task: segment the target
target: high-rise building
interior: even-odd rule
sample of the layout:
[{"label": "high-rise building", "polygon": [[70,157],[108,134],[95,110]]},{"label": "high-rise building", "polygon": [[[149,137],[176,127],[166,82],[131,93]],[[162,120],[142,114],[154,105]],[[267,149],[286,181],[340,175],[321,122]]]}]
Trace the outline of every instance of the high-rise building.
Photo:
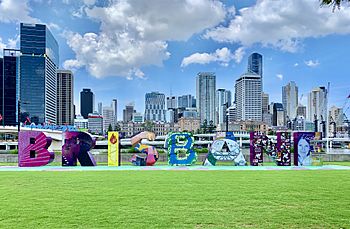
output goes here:
[{"label": "high-rise building", "polygon": [[103,117],[103,131],[105,134],[108,130],[109,126],[111,126],[113,130],[114,128],[114,111],[112,107],[103,107],[102,115]]},{"label": "high-rise building", "polygon": [[262,113],[265,114],[269,113],[269,94],[263,92],[262,95]]},{"label": "high-rise building", "polygon": [[74,126],[79,129],[88,130],[88,119],[84,119],[83,116],[79,115],[78,114],[74,120]]},{"label": "high-rise building", "polygon": [[[327,89],[324,87],[319,87],[314,89],[308,94],[307,119],[309,121],[314,121],[316,117],[318,121],[318,125],[317,127],[318,131],[324,132],[323,131],[322,121],[327,121],[328,113],[327,115],[328,96]],[[325,132],[322,136],[327,136]]]},{"label": "high-rise building", "polygon": [[215,124],[222,124],[226,122],[226,116],[227,110],[231,105],[232,102],[231,97],[231,91],[224,89],[217,89],[216,92],[216,119],[217,123]]},{"label": "high-rise building", "polygon": [[177,107],[177,100],[176,96],[169,96],[171,97],[167,97],[167,109],[176,109]]},{"label": "high-rise building", "polygon": [[233,122],[237,120],[236,117],[236,104],[233,104],[232,106],[228,108],[228,119],[229,123]]},{"label": "high-rise building", "polygon": [[157,92],[152,92],[150,93],[146,93],[145,98],[145,121],[150,121],[165,122],[166,120],[165,98],[165,95],[161,93]]},{"label": "high-rise building", "polygon": [[142,123],[144,119],[143,118],[143,114],[140,112],[137,112],[133,113],[133,120],[131,120],[135,123]]},{"label": "high-rise building", "polygon": [[131,104],[126,105],[124,110],[123,111],[123,122],[129,122],[133,120],[133,114],[137,111],[135,110],[134,109],[134,104],[130,103]]},{"label": "high-rise building", "polygon": [[238,121],[244,121],[248,120],[257,121],[262,121],[262,83],[261,76],[254,73],[245,73],[236,80],[235,87],[236,115],[237,113],[236,117]]},{"label": "high-rise building", "polygon": [[216,77],[215,73],[205,72],[199,72],[196,79],[196,84],[197,110],[199,114],[201,123],[202,123],[206,120],[208,124],[211,120],[215,125],[216,121],[215,108],[216,93],[215,95],[216,89]]},{"label": "high-rise building", "polygon": [[112,106],[113,110],[114,120],[113,127],[117,124],[118,118],[118,104],[117,99],[113,99],[112,102]]},{"label": "high-rise building", "polygon": [[85,87],[80,93],[80,106],[81,114],[85,119],[88,118],[89,113],[93,113],[94,111],[94,95],[91,89],[86,89]]},{"label": "high-rise building", "polygon": [[68,70],[58,70],[57,73],[57,124],[60,125],[73,125],[74,121],[74,103],[73,105],[74,99],[74,94],[73,92],[74,88],[73,83],[74,81],[72,72]]},{"label": "high-rise building", "polygon": [[306,106],[300,105],[299,105],[297,109],[297,117],[301,116],[302,117],[305,119],[306,117]]},{"label": "high-rise building", "polygon": [[59,49],[58,44],[49,29],[45,25],[39,24],[28,24],[20,23],[20,49],[21,53],[20,62],[20,89],[21,111],[21,121],[24,121],[28,117],[35,123],[56,123],[56,105],[57,99],[56,97],[57,69],[59,65]]},{"label": "high-rise building", "polygon": [[294,81],[290,81],[286,86],[282,87],[282,99],[283,107],[285,111],[286,116],[291,120],[297,117],[298,99],[298,88],[295,82]]},{"label": "high-rise building", "polygon": [[196,106],[196,100],[193,95],[188,94],[190,95],[183,95],[178,97],[178,108],[184,108],[182,109],[191,108],[195,108]]},{"label": "high-rise building", "polygon": [[329,110],[329,133],[334,133],[330,136],[336,137],[336,132],[344,126],[344,115],[343,108],[335,107],[337,106],[332,106]]},{"label": "high-rise building", "polygon": [[98,106],[97,112],[102,115],[103,109],[103,103],[102,102],[98,102],[97,106]]},{"label": "high-rise building", "polygon": [[97,134],[103,134],[103,116],[99,114],[95,113],[91,113],[89,114],[88,115],[88,130],[90,133]]},{"label": "high-rise building", "polygon": [[13,126],[18,124],[18,106],[17,102],[19,99],[19,82],[20,78],[19,77],[19,61],[20,51],[11,49],[5,49],[3,53],[3,58],[0,58],[0,112],[2,119],[0,122],[3,125],[8,125]]},{"label": "high-rise building", "polygon": [[279,103],[274,103],[273,108],[273,115],[272,122],[273,126],[279,127],[284,126],[284,111],[283,104]]},{"label": "high-rise building", "polygon": [[258,74],[262,79],[263,75],[263,58],[261,54],[257,53],[252,53],[248,58],[248,73],[253,73]]}]

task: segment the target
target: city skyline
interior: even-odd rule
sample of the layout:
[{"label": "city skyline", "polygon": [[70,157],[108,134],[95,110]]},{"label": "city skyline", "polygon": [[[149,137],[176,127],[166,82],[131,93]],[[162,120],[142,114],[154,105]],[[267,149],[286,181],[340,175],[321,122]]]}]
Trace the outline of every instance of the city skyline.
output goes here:
[{"label": "city skyline", "polygon": [[[120,63],[119,68],[107,51],[118,50],[123,53],[122,41],[109,33],[111,28],[118,32],[125,30],[121,23],[126,23],[132,17],[139,18],[146,22],[150,22],[145,13],[155,14],[151,9],[145,8],[144,13],[134,1],[125,1],[132,11],[123,12],[119,23],[114,20],[108,22],[109,17],[106,12],[113,9],[119,9],[118,1],[107,5],[101,1],[11,1],[12,7],[10,12],[4,10],[4,0],[0,5],[1,18],[0,48],[19,48],[19,22],[37,22],[47,24],[60,46],[60,69],[65,66],[74,69],[74,101],[76,114],[80,111],[79,92],[84,88],[90,88],[96,96],[95,103],[102,102],[104,106],[110,103],[115,97],[118,101],[118,110],[121,111],[129,102],[135,102],[135,109],[139,112],[144,112],[144,95],[149,92],[158,91],[168,96],[175,95],[195,94],[196,76],[198,72],[215,72],[217,84],[215,88],[223,88],[234,92],[234,83],[240,75],[246,72],[248,57],[253,51],[263,55],[264,65],[263,92],[268,93],[272,102],[282,102],[281,87],[294,80],[299,88],[299,95],[304,94],[302,104],[307,105],[307,94],[315,88],[331,83],[329,106],[335,105],[341,107],[349,93],[350,82],[346,67],[350,31],[340,25],[350,23],[348,18],[344,16],[350,12],[348,8],[333,11],[326,7],[320,7],[318,2],[296,0],[283,6],[281,1],[234,1],[203,1],[202,5],[190,4],[197,16],[187,14],[177,3],[173,3],[173,9],[169,9],[168,5],[158,2],[157,11],[161,9],[165,12],[174,10],[188,22],[189,26],[181,29],[175,22],[177,18],[161,15],[167,18],[169,30],[155,31],[153,26],[144,28],[144,38],[140,37],[140,31],[131,26],[129,33],[144,52],[141,57],[152,57],[150,62]],[[269,34],[268,24],[263,23],[261,29],[256,26],[263,20],[255,17],[258,12],[264,12],[265,18],[279,16],[287,31],[279,29],[271,35],[271,39],[264,37],[264,33]],[[104,60],[95,54],[91,56],[95,64],[82,58],[90,54],[81,52],[83,46],[106,56]],[[323,32],[313,23],[309,23],[314,19],[321,23],[335,23]],[[103,35],[107,35],[106,46],[100,50],[93,46],[94,42],[101,43]],[[303,7],[310,12],[307,20],[295,20],[304,17],[297,7]],[[239,34],[232,32],[234,27],[240,25],[245,30]],[[125,47],[133,51],[135,47],[129,46],[130,37],[126,37]],[[292,18],[286,18],[281,12],[287,9]],[[308,31],[298,30],[301,22],[305,24]],[[131,70],[134,76],[127,76],[124,70]],[[212,19],[202,20],[207,14],[211,14]],[[250,17],[250,22],[240,22],[240,18],[246,19]],[[249,37],[256,28],[255,38]],[[122,111],[118,113],[118,119],[122,120]],[[107,69],[108,62],[112,67]],[[110,47],[113,42],[118,44]],[[155,26],[159,21],[157,16]],[[151,36],[152,31],[156,37]]]}]

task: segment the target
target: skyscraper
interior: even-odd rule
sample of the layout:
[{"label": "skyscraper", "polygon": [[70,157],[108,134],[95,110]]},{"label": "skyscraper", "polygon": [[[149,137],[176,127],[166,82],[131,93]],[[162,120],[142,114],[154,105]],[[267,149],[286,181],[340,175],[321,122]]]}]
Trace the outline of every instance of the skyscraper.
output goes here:
[{"label": "skyscraper", "polygon": [[284,111],[283,104],[279,103],[274,103],[273,108],[273,117],[272,122],[273,126],[279,127],[284,126]]},{"label": "skyscraper", "polygon": [[216,123],[215,106],[215,101],[216,81],[216,77],[215,73],[205,72],[199,72],[196,79],[196,84],[197,110],[199,114],[200,118],[200,122],[203,123],[205,119],[208,123],[212,120],[214,124]]},{"label": "skyscraper", "polygon": [[257,53],[252,53],[248,58],[248,73],[255,73],[263,77],[263,58],[261,54]]},{"label": "skyscraper", "polygon": [[306,116],[306,106],[300,105],[299,105],[297,109],[297,116],[302,116],[305,120]]},{"label": "skyscraper", "polygon": [[167,109],[176,109],[177,107],[177,100],[176,96],[169,96],[171,97],[167,97]]},{"label": "skyscraper", "polygon": [[117,124],[118,118],[118,108],[117,110],[118,104],[117,99],[113,99],[112,102],[113,113],[114,119],[113,127]]},{"label": "skyscraper", "polygon": [[183,95],[178,97],[178,108],[195,108],[196,106],[196,100],[193,95],[188,94],[190,95]]},{"label": "skyscraper", "polygon": [[93,113],[94,109],[94,95],[91,89],[83,89],[80,93],[80,106],[81,114],[86,120],[88,117],[89,113]]},{"label": "skyscraper", "polygon": [[3,60],[1,57],[0,60],[0,113],[2,117],[1,124],[4,125],[9,125],[13,126],[18,124],[18,117],[17,102],[19,98],[19,60],[20,52],[19,50],[5,49],[3,53]]},{"label": "skyscraper", "polygon": [[241,120],[244,121],[248,120],[257,121],[262,121],[262,83],[261,76],[254,73],[245,73],[236,80],[235,89],[236,111],[236,116],[237,120]]},{"label": "skyscraper", "polygon": [[124,110],[123,111],[123,122],[129,122],[133,120],[133,114],[137,111],[135,110],[134,109],[134,104],[130,103],[131,104],[126,105]]},{"label": "skyscraper", "polygon": [[216,115],[217,115],[216,119],[217,123],[215,124],[222,124],[226,122],[226,116],[227,110],[231,105],[232,102],[231,97],[231,91],[224,89],[217,89],[216,94]]},{"label": "skyscraper", "polygon": [[318,120],[321,120],[322,117],[324,121],[325,120],[327,119],[327,89],[324,87],[319,87],[314,89],[308,94],[307,119],[310,121],[314,121],[315,114]]},{"label": "skyscraper", "polygon": [[107,132],[110,125],[111,125],[112,129],[114,128],[114,109],[111,107],[103,107],[102,115],[103,117],[103,132],[105,133]]},{"label": "skyscraper", "polygon": [[30,117],[31,121],[35,123],[56,123],[56,105],[57,99],[56,97],[57,69],[59,65],[59,59],[58,44],[48,28],[44,25],[40,24],[28,24],[20,23],[20,48],[21,52],[20,63],[20,89],[21,111],[21,121],[27,117]]},{"label": "skyscraper", "polygon": [[[327,128],[324,129],[325,126],[322,126],[322,121],[327,121],[328,113],[327,115],[328,97],[328,93],[326,88],[324,87],[319,87],[314,89],[308,94],[307,119],[310,121],[314,121],[316,117],[318,121],[318,125],[317,127],[318,131],[324,132],[323,131],[323,130],[327,131]],[[327,136],[327,133],[323,133],[324,135],[322,136]]]},{"label": "skyscraper", "polygon": [[73,105],[74,99],[74,92],[73,94],[74,87],[73,83],[74,81],[72,72],[68,70],[58,70],[57,73],[57,124],[60,125],[66,125],[64,124],[73,125],[74,123],[74,103]]},{"label": "skyscraper", "polygon": [[165,122],[166,120],[165,98],[165,95],[161,93],[157,92],[152,92],[150,93],[146,93],[145,98],[145,121],[156,121]]},{"label": "skyscraper", "polygon": [[103,109],[103,103],[102,102],[98,102],[97,106],[98,108],[97,107],[97,112],[102,115]]},{"label": "skyscraper", "polygon": [[297,117],[298,99],[298,87],[297,87],[295,82],[294,81],[290,81],[286,86],[282,87],[282,99],[283,107],[285,111],[286,116],[291,120]]},{"label": "skyscraper", "polygon": [[262,113],[264,114],[269,113],[269,94],[263,92],[262,95]]}]

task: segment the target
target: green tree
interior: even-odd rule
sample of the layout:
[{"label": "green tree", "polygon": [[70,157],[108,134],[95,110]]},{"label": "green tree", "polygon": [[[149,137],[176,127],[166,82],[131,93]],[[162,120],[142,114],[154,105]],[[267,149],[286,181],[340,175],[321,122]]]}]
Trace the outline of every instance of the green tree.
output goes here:
[{"label": "green tree", "polygon": [[203,133],[207,133],[208,129],[207,122],[207,120],[205,119],[202,124],[201,127],[201,132]]},{"label": "green tree", "polygon": [[108,132],[114,131],[113,130],[112,125],[110,123],[108,127]]},{"label": "green tree", "polygon": [[117,123],[115,126],[114,130],[117,131],[121,131],[121,128],[119,124]]},{"label": "green tree", "polygon": [[154,123],[150,121],[146,121],[142,126],[143,126],[145,131],[148,131],[152,132],[154,127]]},{"label": "green tree", "polygon": [[347,2],[350,3],[350,0],[321,0],[321,5],[333,6],[333,9],[337,8],[341,8],[340,7],[343,2]]},{"label": "green tree", "polygon": [[213,133],[216,128],[216,126],[215,126],[213,121],[211,120],[210,120],[208,128],[209,132],[209,133]]}]

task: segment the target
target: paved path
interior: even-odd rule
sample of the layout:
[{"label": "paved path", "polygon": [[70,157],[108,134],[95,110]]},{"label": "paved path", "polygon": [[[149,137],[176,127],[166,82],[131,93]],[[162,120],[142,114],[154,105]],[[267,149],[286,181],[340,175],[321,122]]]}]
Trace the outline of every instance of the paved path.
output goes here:
[{"label": "paved path", "polygon": [[220,166],[143,166],[145,167],[137,166],[130,166],[110,167],[106,166],[84,167],[79,166],[73,167],[51,166],[47,166],[26,168],[14,166],[0,166],[0,172],[7,172],[30,171],[156,171],[161,170],[184,171],[243,171],[260,170],[269,171],[273,170],[277,171],[288,170],[295,170],[293,171],[302,170],[350,170],[350,166],[328,165],[322,166],[283,166]]}]

